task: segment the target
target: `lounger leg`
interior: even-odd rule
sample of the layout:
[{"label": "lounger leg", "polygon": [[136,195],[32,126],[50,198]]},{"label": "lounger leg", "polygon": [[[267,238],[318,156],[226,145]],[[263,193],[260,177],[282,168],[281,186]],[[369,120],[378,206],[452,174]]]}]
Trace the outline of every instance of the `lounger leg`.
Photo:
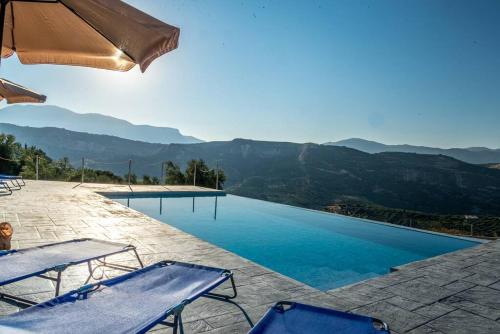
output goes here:
[{"label": "lounger leg", "polygon": [[57,271],[57,279],[56,284],[55,295],[56,297],[59,296],[61,281],[61,279],[62,271]]},{"label": "lounger leg", "polygon": [[207,293],[206,296],[213,297],[220,299],[224,299],[228,300],[229,299],[233,299],[237,297],[237,290],[235,284],[234,277],[231,275],[230,279],[233,292],[233,294],[231,295],[225,295],[214,293]]},{"label": "lounger leg", "polygon": [[139,263],[141,268],[144,268],[143,262],[141,260],[136,249],[134,248],[133,250],[136,257]]},{"label": "lounger leg", "polygon": [[85,282],[84,281],[84,285],[85,285],[89,282],[92,277],[93,273],[92,264],[91,266],[91,261],[87,261],[88,268],[89,274],[89,275]]},{"label": "lounger leg", "polygon": [[180,334],[184,334],[184,332],[182,320],[181,314],[179,314],[178,319],[179,328]]},{"label": "lounger leg", "polygon": [[20,185],[16,185],[15,181],[18,182],[15,179],[11,179],[10,181],[12,185],[12,189],[15,190],[21,190],[21,186]]},{"label": "lounger leg", "polygon": [[237,290],[234,279],[234,276],[231,275],[230,278],[233,294],[231,295],[226,295],[214,293],[207,293],[203,296],[207,298],[213,299],[229,303],[234,305],[238,308],[240,309],[248,323],[249,323],[250,327],[253,327],[254,325],[251,319],[244,309],[237,303],[236,302],[231,299],[233,299],[237,297]]},{"label": "lounger leg", "polygon": [[12,194],[13,192],[11,188],[8,184],[7,182],[6,182],[2,184],[5,189],[10,193],[8,194]]},{"label": "lounger leg", "polygon": [[178,332],[178,317],[176,316],[174,316],[173,334],[177,334]]},{"label": "lounger leg", "polygon": [[177,334],[179,329],[179,334],[184,334],[184,332],[182,320],[181,314],[177,314],[179,315],[175,315],[174,318],[173,334]]}]

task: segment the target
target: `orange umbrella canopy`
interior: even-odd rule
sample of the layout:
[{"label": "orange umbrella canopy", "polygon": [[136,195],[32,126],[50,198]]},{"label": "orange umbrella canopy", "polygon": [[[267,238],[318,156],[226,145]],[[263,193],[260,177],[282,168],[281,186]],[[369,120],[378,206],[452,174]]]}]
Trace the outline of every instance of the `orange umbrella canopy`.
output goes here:
[{"label": "orange umbrella canopy", "polygon": [[1,57],[6,58],[16,53],[22,64],[55,64],[83,66],[122,71],[128,71],[138,63],[143,73],[152,61],[177,47],[180,30],[153,17],[119,0],[1,0],[0,22],[0,30],[3,26]]},{"label": "orange umbrella canopy", "polygon": [[36,93],[31,90],[20,85],[14,83],[5,79],[0,79],[0,102],[5,98],[8,104],[19,103],[44,103],[46,99],[46,96]]}]

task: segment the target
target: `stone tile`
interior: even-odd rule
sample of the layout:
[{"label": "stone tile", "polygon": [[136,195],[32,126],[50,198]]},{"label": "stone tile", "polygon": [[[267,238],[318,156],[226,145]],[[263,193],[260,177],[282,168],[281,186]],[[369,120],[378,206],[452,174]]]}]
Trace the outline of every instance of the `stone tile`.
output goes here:
[{"label": "stone tile", "polygon": [[[229,324],[236,324],[241,323],[245,326],[249,325],[248,321],[243,312],[237,311],[239,312],[230,313],[216,316],[205,319],[208,324],[213,328],[219,328],[227,326]],[[245,311],[248,316],[254,325],[274,303],[270,304],[252,308],[246,308]]]},{"label": "stone tile", "polygon": [[468,277],[464,278],[463,279],[463,280],[469,282],[479,285],[488,286],[497,282],[500,278],[497,274],[483,273],[476,273]]},{"label": "stone tile", "polygon": [[467,281],[459,280],[458,280],[444,286],[446,288],[457,293],[460,292],[464,291],[471,288],[475,286],[475,284]]},{"label": "stone tile", "polygon": [[46,292],[54,292],[54,286],[52,282],[46,279],[33,277],[24,280],[6,285],[0,287],[0,291],[6,293],[18,296],[27,296],[33,294],[41,293]]},{"label": "stone tile", "polygon": [[482,317],[462,310],[456,310],[428,323],[427,326],[446,333],[461,334],[487,334],[500,333],[500,323]]},{"label": "stone tile", "polygon": [[327,308],[332,308],[341,311],[348,311],[361,306],[361,304],[354,302],[352,299],[348,299],[334,296],[330,294],[318,293],[315,294],[307,295],[292,299],[293,301]]},{"label": "stone tile", "polygon": [[500,291],[493,289],[480,286],[475,287],[455,295],[456,297],[478,304],[497,309],[500,309]]},{"label": "stone tile", "polygon": [[375,317],[387,323],[391,329],[403,333],[422,325],[430,320],[430,319],[420,315],[395,306],[384,301],[376,303],[352,310],[352,312],[369,316]]},{"label": "stone tile", "polygon": [[423,276],[424,274],[419,272],[418,270],[414,271],[399,271],[395,272],[375,278],[371,279],[367,282],[371,285],[376,287],[383,288],[399,284],[405,282],[410,281]]},{"label": "stone tile", "polygon": [[448,289],[435,284],[429,282],[424,279],[419,278],[406,282],[396,285],[388,287],[385,289],[399,296],[416,301],[421,302],[428,304],[438,301],[443,298],[447,297],[455,293]]},{"label": "stone tile", "polygon": [[455,310],[455,308],[449,305],[437,302],[417,309],[416,308],[415,313],[419,314],[426,317],[430,319],[434,319],[442,316],[450,312]]},{"label": "stone tile", "polygon": [[217,328],[207,332],[204,333],[208,334],[246,334],[250,328],[249,326],[245,326],[240,323],[236,324],[232,324],[224,327]]},{"label": "stone tile", "polygon": [[442,332],[425,325],[418,327],[406,333],[411,334],[445,334]]},{"label": "stone tile", "polygon": [[404,298],[400,296],[396,296],[385,300],[386,302],[399,307],[410,311],[414,311],[415,309],[420,308],[424,306],[424,304],[408,299]]},{"label": "stone tile", "polygon": [[238,288],[239,296],[236,300],[242,305],[254,307],[255,306],[264,305],[282,300],[288,299],[288,294],[282,291],[277,290],[270,287],[264,284],[258,284],[254,285],[248,285]]},{"label": "stone tile", "polygon": [[448,305],[452,307],[461,309],[477,315],[483,316],[492,320],[496,320],[500,319],[500,310],[477,304],[467,300],[461,298],[457,296],[452,296],[442,301],[442,303]]},{"label": "stone tile", "polygon": [[500,279],[499,281],[488,286],[489,287],[500,291]]},{"label": "stone tile", "polygon": [[0,318],[2,315],[6,315],[18,312],[20,309],[20,307],[14,304],[9,303],[4,300],[0,299]]}]

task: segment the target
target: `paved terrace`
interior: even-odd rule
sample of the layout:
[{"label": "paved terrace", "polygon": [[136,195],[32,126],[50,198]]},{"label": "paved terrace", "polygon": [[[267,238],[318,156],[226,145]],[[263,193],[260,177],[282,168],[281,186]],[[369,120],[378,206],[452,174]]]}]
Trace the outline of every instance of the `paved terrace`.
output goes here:
[{"label": "paved terrace", "polygon": [[[32,181],[21,191],[15,192],[12,196],[0,197],[0,217],[12,223],[15,229],[13,248],[26,247],[75,238],[91,237],[136,244],[145,264],[165,259],[179,260],[233,269],[239,292],[238,301],[255,322],[273,302],[284,299],[294,300],[373,316],[385,320],[390,326],[394,333],[500,333],[500,242],[492,242],[469,249],[399,267],[396,272],[343,288],[322,292],[290,279],[137,212],[99,195],[94,191],[117,190],[115,186],[98,185],[74,187],[74,183]],[[239,311],[232,305],[206,299],[201,299],[185,309],[186,333],[246,333],[248,327]],[[41,301],[52,296],[53,290],[52,282],[36,278],[4,288],[11,293],[21,295]],[[66,271],[63,277],[63,291],[80,286],[85,279],[87,272],[84,265]],[[18,311],[17,307],[0,301],[0,315]],[[193,187],[168,187],[171,191],[180,190],[192,191]],[[118,260],[133,263],[132,259],[126,255]],[[171,330],[157,329],[163,333]],[[163,192],[165,187],[156,187]],[[109,276],[117,274],[109,271]]]}]

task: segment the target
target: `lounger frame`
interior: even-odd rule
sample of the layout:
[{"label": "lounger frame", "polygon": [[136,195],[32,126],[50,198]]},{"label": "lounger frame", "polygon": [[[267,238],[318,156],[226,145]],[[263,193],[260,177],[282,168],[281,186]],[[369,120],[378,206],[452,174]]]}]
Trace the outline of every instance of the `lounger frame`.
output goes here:
[{"label": "lounger frame", "polygon": [[[5,182],[11,190],[21,190],[22,188],[25,184],[24,180],[22,180],[22,178],[11,176],[13,177],[5,176],[1,176],[0,174],[0,181]],[[20,180],[23,182],[22,184],[18,181]],[[11,184],[10,186],[8,183],[9,181]]]},{"label": "lounger frame", "polygon": [[[182,319],[182,312],[185,306],[186,306],[195,300],[199,297],[203,297],[225,302],[235,305],[242,310],[247,321],[253,326],[253,323],[246,313],[238,304],[233,301],[237,296],[237,290],[234,279],[233,273],[229,270],[224,270],[222,274],[227,278],[215,285],[212,285],[201,293],[195,296],[189,300],[185,300],[172,311],[165,313],[162,318],[151,324],[138,333],[145,333],[157,325],[162,325],[173,328],[173,334],[184,334],[184,331]],[[207,291],[211,291],[227,281],[228,279],[231,285],[232,293],[229,295],[213,293]],[[166,260],[156,264],[171,265],[177,263],[182,263],[182,262]],[[174,317],[173,322],[167,321],[167,318],[172,315]]]},{"label": "lounger frame", "polygon": [[[91,297],[89,295],[103,287],[112,287],[121,283],[135,276],[144,274],[158,267],[164,267],[176,265],[192,267],[212,269],[216,269],[219,276],[214,280],[208,281],[195,293],[185,297],[185,299],[172,305],[165,305],[165,310],[149,320],[150,322],[143,323],[134,329],[134,333],[146,333],[157,325],[161,325],[173,328],[173,334],[184,334],[182,315],[184,308],[189,304],[201,297],[204,297],[230,303],[237,306],[243,313],[252,327],[252,322],[244,310],[236,303],[231,300],[237,297],[237,290],[232,272],[227,270],[180,262],[179,261],[161,261],[138,270],[120,276],[86,285],[39,304],[32,307],[37,308],[52,307],[60,303],[71,303]],[[226,282],[230,282],[232,291],[227,294],[221,294],[210,292]]]},{"label": "lounger frame", "polygon": [[[60,289],[62,278],[62,274],[68,267],[85,263],[87,263],[89,275],[84,284],[87,284],[93,276],[96,269],[104,267],[130,272],[139,268],[113,263],[106,262],[106,257],[132,251],[134,254],[141,268],[145,267],[138,254],[135,246],[131,245],[126,245],[122,250],[91,258],[59,265],[51,268],[47,268],[31,274],[15,278],[5,282],[0,285],[3,286],[29,278],[36,277],[56,282],[55,293],[55,297],[59,296]],[[0,299],[13,300],[23,306],[29,307],[38,304],[37,302],[3,292],[0,292]],[[90,238],[80,238],[82,239],[77,239],[35,247],[27,248],[25,249],[32,249],[74,242],[94,240]],[[9,251],[0,251],[0,257],[17,252],[17,250],[11,250]],[[56,272],[56,277],[45,275],[50,272]],[[97,265],[93,267],[92,265],[92,261],[96,261]],[[108,243],[113,243],[108,241],[104,241]],[[121,245],[123,244],[115,243]]]},{"label": "lounger frame", "polygon": [[9,182],[3,181],[1,178],[0,181],[0,185],[3,187],[1,188],[5,190],[8,192],[3,194],[6,194],[11,195],[13,191],[12,190],[8,183]]}]

